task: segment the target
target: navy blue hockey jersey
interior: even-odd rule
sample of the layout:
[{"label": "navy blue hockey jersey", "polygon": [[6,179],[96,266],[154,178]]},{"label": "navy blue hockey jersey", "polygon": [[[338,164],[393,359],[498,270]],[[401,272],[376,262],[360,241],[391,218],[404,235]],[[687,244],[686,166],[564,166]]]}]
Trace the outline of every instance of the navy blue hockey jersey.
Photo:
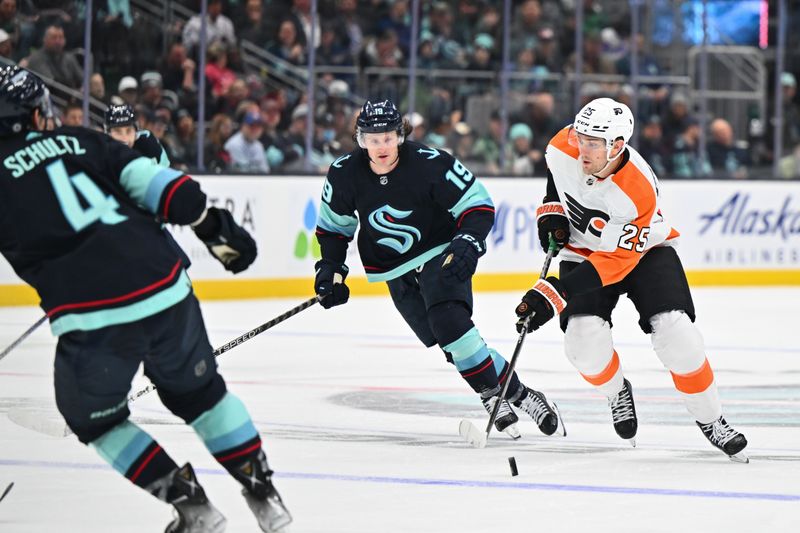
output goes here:
[{"label": "navy blue hockey jersey", "polygon": [[401,146],[398,165],[387,175],[377,175],[371,170],[365,150],[358,149],[337,159],[330,167],[324,186],[316,234],[321,246],[323,258],[344,264],[347,244],[354,236],[359,224],[358,250],[369,281],[383,281],[397,278],[442,253],[457,232],[466,232],[483,241],[491,228],[494,212],[492,201],[482,183],[460,162],[447,153],[415,142],[407,141]]},{"label": "navy blue hockey jersey", "polygon": [[56,335],[76,330],[89,330],[137,320],[164,310],[185,298],[191,292],[191,284],[185,272],[181,256],[160,226],[164,222],[187,224],[199,219],[205,208],[206,198],[196,182],[178,171],[163,167],[104,134],[81,128],[64,127],[53,131],[29,133],[2,139],[0,153],[0,250],[20,277],[36,289]]}]

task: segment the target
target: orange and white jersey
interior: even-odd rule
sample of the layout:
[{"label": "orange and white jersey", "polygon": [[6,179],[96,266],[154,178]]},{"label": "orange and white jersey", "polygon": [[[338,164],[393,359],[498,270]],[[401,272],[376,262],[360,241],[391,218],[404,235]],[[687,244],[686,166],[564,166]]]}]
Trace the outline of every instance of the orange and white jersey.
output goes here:
[{"label": "orange and white jersey", "polygon": [[595,268],[604,286],[621,281],[638,263],[644,253],[653,247],[673,244],[679,234],[665,219],[658,204],[658,181],[650,166],[636,150],[628,146],[622,156],[622,166],[615,174],[603,179],[584,174],[580,165],[578,148],[568,143],[569,127],[565,127],[552,138],[546,149],[546,162],[560,201],[570,221],[570,236],[568,245],[560,252],[560,258],[569,261],[590,261]]}]

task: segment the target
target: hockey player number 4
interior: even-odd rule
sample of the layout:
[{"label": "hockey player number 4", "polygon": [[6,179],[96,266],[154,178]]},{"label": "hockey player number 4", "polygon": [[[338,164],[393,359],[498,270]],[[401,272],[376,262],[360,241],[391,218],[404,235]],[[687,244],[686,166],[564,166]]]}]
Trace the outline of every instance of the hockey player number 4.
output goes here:
[{"label": "hockey player number 4", "polygon": [[[639,253],[643,252],[646,246],[650,229],[650,227],[643,227],[640,229],[635,224],[626,224],[623,228],[624,233],[620,238],[618,246],[621,248],[628,250],[634,250]],[[638,243],[634,245],[633,239],[638,235]]]},{"label": "hockey player number 4", "polygon": [[473,175],[460,161],[456,160],[455,159],[452,170],[448,170],[445,175],[445,178],[455,184],[459,190],[465,190],[466,184],[472,181]]},{"label": "hockey player number 4", "polygon": [[[110,195],[104,195],[97,185],[82,171],[70,177],[61,159],[47,166],[47,172],[65,217],[74,230],[78,232],[98,220],[109,225],[118,224],[128,218],[118,213],[119,203]],[[77,191],[83,197],[88,207],[83,207],[78,196]]]}]

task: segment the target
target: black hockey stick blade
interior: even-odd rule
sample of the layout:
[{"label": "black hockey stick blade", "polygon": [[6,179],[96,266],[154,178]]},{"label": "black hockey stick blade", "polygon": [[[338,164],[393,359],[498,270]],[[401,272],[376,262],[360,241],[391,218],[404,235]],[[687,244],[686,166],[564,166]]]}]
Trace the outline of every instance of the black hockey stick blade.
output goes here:
[{"label": "black hockey stick blade", "polygon": [[0,496],[0,502],[2,502],[2,501],[11,490],[13,488],[14,484],[14,482],[11,482]]}]

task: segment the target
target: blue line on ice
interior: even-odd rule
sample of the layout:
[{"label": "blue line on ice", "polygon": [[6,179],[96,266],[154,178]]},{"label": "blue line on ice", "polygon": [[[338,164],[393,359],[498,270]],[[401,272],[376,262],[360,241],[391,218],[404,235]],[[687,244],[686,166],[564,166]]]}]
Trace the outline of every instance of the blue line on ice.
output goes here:
[{"label": "blue line on ice", "polygon": [[[755,493],[635,487],[600,486],[542,483],[444,479],[411,478],[383,476],[365,476],[325,473],[275,472],[278,478],[354,482],[396,485],[409,485],[486,488],[492,489],[533,490],[543,491],[646,495],[753,500],[782,501],[795,502],[800,501],[800,494]],[[89,463],[0,459],[0,465],[6,466],[33,467],[55,469],[100,470],[111,470],[111,467],[101,463]],[[224,469],[215,469],[197,468],[198,473],[208,475],[228,475]]]}]

